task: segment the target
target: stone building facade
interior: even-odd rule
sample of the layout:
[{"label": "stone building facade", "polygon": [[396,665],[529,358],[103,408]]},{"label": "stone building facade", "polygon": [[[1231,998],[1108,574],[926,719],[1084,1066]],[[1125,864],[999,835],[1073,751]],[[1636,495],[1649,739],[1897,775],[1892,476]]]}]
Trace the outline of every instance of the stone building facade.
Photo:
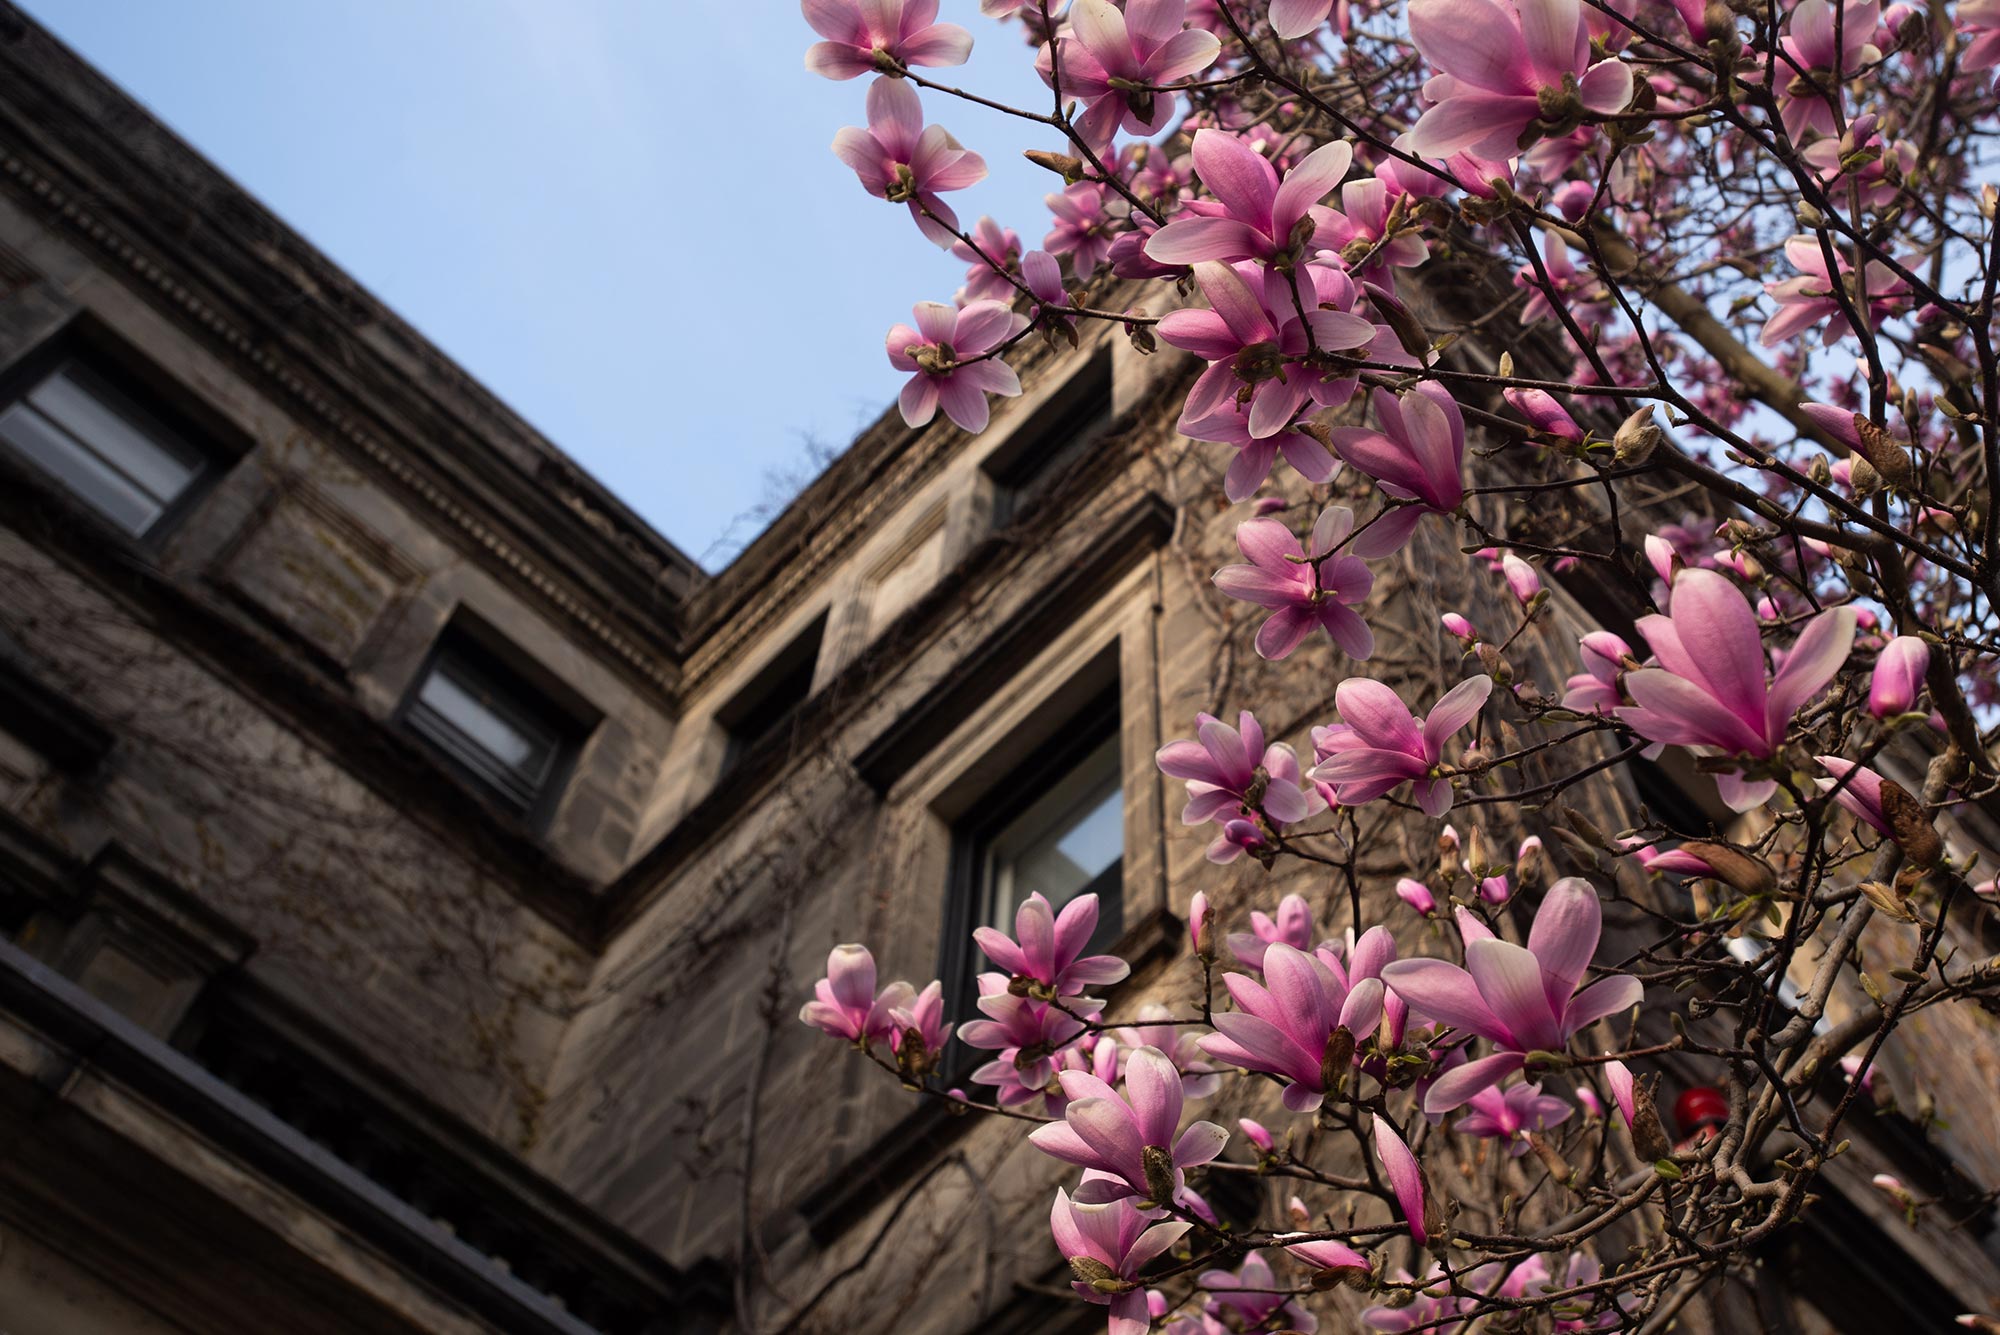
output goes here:
[{"label": "stone building facade", "polygon": [[[1072,870],[1105,896],[1105,940],[1135,964],[1114,1011],[1199,989],[1179,915],[1198,888],[1231,914],[1297,889],[1337,931],[1350,893],[1326,874],[1209,864],[1152,755],[1200,712],[1255,701],[1271,735],[1302,742],[1348,668],[1321,644],[1276,669],[1249,652],[1250,622],[1209,588],[1239,518],[1220,502],[1218,458],[1170,429],[1191,365],[1103,328],[1020,357],[1027,388],[980,437],[884,416],[722,573],[709,577],[305,242],[18,11],[0,10],[0,1332],[198,1332],[1071,1331],[1103,1320],[1070,1298],[1042,1226],[1056,1173],[1011,1124],[950,1116],[794,1019],[832,944],[867,939],[889,975],[970,988],[967,933],[1006,898],[993,869],[1061,829]],[[1914,1062],[1880,1074],[1915,1109],[1920,1088],[1953,1113],[1947,1128],[1887,1108],[1859,1124],[1860,1150],[1757,1278],[1686,1318],[1690,1329],[1923,1330],[2000,1292],[1986,1191],[2000,1179],[1990,1103],[1999,1048],[1979,1017],[1918,1021]],[[1465,674],[1438,611],[1506,619],[1440,526],[1378,572],[1374,674],[1425,700]],[[1511,652],[1517,674],[1558,683],[1579,629],[1614,619],[1618,597],[1578,579]],[[1349,871],[1370,905],[1437,852],[1392,816],[1369,830]],[[1960,1226],[1912,1234],[1864,1183],[1881,1166],[1965,1209]],[[1647,801],[1704,817],[1684,776],[1661,770],[1591,813],[1610,830]],[[1495,803],[1463,817],[1501,843],[1547,827],[1548,812]],[[1219,1171],[1209,1190],[1226,1211],[1274,1188]],[[1489,519],[1588,527],[1604,518],[1581,510]]]}]

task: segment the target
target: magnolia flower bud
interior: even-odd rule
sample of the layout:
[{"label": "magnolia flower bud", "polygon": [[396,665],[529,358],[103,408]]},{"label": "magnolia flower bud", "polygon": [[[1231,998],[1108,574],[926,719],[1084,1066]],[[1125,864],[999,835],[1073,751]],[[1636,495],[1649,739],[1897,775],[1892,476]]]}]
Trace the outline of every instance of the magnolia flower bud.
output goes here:
[{"label": "magnolia flower bud", "polygon": [[1613,437],[1614,457],[1619,463],[1632,464],[1643,462],[1665,438],[1664,433],[1654,422],[1654,408],[1648,407],[1634,412],[1620,425]]},{"label": "magnolia flower bud", "polygon": [[1429,888],[1419,881],[1405,877],[1398,880],[1396,887],[1396,893],[1404,902],[1426,918],[1432,916],[1438,911],[1435,897]]},{"label": "magnolia flower bud", "polygon": [[1514,866],[1515,878],[1523,888],[1533,889],[1539,887],[1547,881],[1548,859],[1540,836],[1528,836],[1519,846]]},{"label": "magnolia flower bud", "polygon": [[1188,920],[1188,926],[1191,944],[1197,957],[1211,963],[1214,958],[1214,946],[1212,934],[1208,932],[1208,901],[1205,892],[1196,892],[1191,899]]},{"label": "magnolia flower bud", "polygon": [[1869,710],[1879,720],[1912,711],[1923,688],[1931,650],[1924,641],[1914,636],[1903,635],[1893,638],[1879,654],[1871,677]]}]

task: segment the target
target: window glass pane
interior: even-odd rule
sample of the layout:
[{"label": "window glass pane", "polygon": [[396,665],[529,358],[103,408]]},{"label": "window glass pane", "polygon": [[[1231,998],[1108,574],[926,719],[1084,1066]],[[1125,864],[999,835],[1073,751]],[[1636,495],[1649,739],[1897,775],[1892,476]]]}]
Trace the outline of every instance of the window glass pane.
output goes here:
[{"label": "window glass pane", "polygon": [[16,404],[0,416],[0,437],[17,455],[44,471],[126,533],[137,536],[145,532],[164,509],[159,500],[143,492],[123,475],[113,470],[75,439],[26,404]]},{"label": "window glass pane", "polygon": [[462,672],[447,659],[441,659],[425,680],[418,699],[461,732],[466,739],[498,763],[533,782],[539,781],[555,748],[554,738],[507,716],[488,690],[463,678]]},{"label": "window glass pane", "polygon": [[132,480],[137,487],[163,504],[179,494],[198,470],[202,459],[183,443],[158,430],[145,431],[66,370],[49,377],[28,396],[28,401],[76,438],[109,466]]},{"label": "window glass pane", "polygon": [[1123,808],[1118,739],[1113,735],[1049,787],[1022,814],[998,832],[989,843],[987,856],[988,922],[1010,931],[1017,906],[1038,891],[1058,910],[1121,860],[1123,843]]}]

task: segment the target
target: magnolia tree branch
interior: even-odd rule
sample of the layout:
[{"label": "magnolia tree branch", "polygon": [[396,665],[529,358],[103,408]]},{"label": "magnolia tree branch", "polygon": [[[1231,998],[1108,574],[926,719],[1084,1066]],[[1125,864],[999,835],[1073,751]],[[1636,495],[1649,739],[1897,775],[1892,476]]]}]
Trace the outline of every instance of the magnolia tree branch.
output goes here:
[{"label": "magnolia tree branch", "polygon": [[[834,144],[863,187],[969,263],[964,290],[890,332],[906,421],[985,429],[994,399],[1021,392],[1009,359],[1033,336],[1075,347],[1091,326],[1201,364],[1172,391],[1179,443],[1151,463],[1178,504],[1172,566],[1214,638],[1204,706],[1157,755],[1216,862],[1261,866],[1272,894],[1255,905],[1196,890],[1183,962],[1136,985],[1120,958],[1089,953],[1096,899],[1038,886],[974,934],[985,963],[976,1013],[946,1015],[944,984],[881,983],[864,944],[839,945],[802,1016],[917,1093],[1028,1139],[1049,1165],[1051,1250],[1115,1332],[1309,1328],[1316,1310],[1384,1330],[1469,1330],[1492,1318],[1578,1329],[1664,1330],[1798,1216],[1875,1107],[1914,1014],[1993,1004],[2000,973],[1959,959],[1993,892],[1977,840],[1993,790],[2000,380],[1991,327],[2000,277],[1992,75],[2000,34],[1981,6],[1883,13],[1853,0],[1793,0],[1748,14],[1717,4],[1421,0],[986,1],[1050,90],[1049,110],[1023,109],[918,70],[965,63],[973,37],[914,0],[814,0],[811,68],[832,78],[868,76],[867,121]],[[944,197],[976,184],[984,161],[926,118],[919,91],[1009,114],[1055,186],[1041,248],[989,217],[966,227]],[[1274,1186],[1257,1217],[1223,1217],[1214,1187],[1247,1178]],[[1638,801],[1667,774],[1684,790],[1676,818]]]}]

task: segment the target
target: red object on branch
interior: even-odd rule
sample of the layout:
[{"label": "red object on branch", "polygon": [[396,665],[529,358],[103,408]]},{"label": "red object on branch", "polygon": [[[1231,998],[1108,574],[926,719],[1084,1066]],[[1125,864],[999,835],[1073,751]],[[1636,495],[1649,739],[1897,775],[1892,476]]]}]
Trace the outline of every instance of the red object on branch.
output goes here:
[{"label": "red object on branch", "polygon": [[1703,1129],[1727,1123],[1729,1113],[1727,1098],[1721,1090],[1706,1086],[1690,1088],[1682,1092],[1674,1103],[1673,1114],[1676,1122],[1684,1135],[1692,1136]]}]

